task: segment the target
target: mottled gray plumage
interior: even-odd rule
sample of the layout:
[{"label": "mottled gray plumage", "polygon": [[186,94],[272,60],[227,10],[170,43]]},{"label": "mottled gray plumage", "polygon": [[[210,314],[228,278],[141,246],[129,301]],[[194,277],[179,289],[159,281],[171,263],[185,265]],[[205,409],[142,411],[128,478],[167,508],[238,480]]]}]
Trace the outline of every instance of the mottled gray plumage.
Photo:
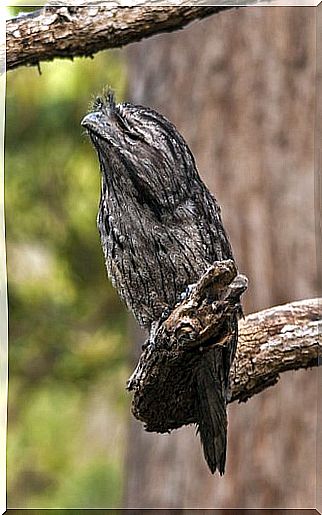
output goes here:
[{"label": "mottled gray plumage", "polygon": [[[148,329],[159,319],[166,309],[174,306],[188,285],[196,281],[215,260],[232,259],[232,251],[221,220],[220,209],[215,199],[201,180],[192,155],[182,137],[168,120],[152,109],[127,103],[116,104],[110,94],[96,100],[92,111],[83,119],[82,124],[87,130],[98,155],[102,178],[101,197],[98,218],[98,226],[109,277],[128,307],[133,313],[140,325]],[[200,409],[200,414],[198,426],[207,462],[213,473],[217,469],[223,474],[225,465],[227,420],[226,415],[226,400],[229,370],[235,351],[237,336],[237,323],[236,319],[236,334],[226,349],[216,348],[205,351],[195,378]]]}]

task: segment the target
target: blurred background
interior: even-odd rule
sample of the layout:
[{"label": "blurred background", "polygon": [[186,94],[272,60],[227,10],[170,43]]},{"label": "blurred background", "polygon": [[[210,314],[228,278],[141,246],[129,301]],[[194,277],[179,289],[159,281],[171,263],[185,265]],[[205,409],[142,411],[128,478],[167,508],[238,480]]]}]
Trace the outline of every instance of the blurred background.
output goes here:
[{"label": "blurred background", "polygon": [[128,507],[133,508],[257,508],[272,507],[311,508],[315,502],[316,370],[285,373],[278,385],[241,405],[229,407],[229,439],[227,468],[224,478],[209,475],[193,426],[167,435],[148,434],[130,415],[130,396],[125,390],[125,382],[133,367],[143,338],[107,280],[96,225],[100,180],[97,159],[79,124],[94,97],[108,84],[115,90],[118,100],[130,100],[156,108],[175,123],[195,155],[200,174],[219,201],[240,270],[249,277],[250,284],[244,303],[246,313],[285,302],[317,295],[321,280],[317,277],[314,224],[314,162],[315,8],[258,8],[232,10],[197,23],[180,32],[158,36],[117,51],[102,51],[93,58],[41,63],[41,75],[36,68],[20,68],[7,74],[5,186],[9,313],[8,508]]}]

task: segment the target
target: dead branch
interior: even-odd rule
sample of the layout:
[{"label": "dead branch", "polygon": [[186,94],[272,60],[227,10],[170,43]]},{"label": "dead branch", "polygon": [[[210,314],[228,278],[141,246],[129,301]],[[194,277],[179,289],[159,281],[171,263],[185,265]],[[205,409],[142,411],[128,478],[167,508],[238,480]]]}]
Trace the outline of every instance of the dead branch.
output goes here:
[{"label": "dead branch", "polygon": [[317,366],[322,349],[322,298],[315,298],[290,303],[274,307],[249,315],[239,322],[239,341],[236,356],[231,373],[231,380],[232,400],[245,401],[253,395],[277,383],[280,373],[290,370]]},{"label": "dead branch", "polygon": [[103,2],[82,2],[87,5],[47,5],[38,11],[7,20],[6,29],[6,51],[7,69],[12,69],[24,65],[36,65],[41,61],[52,60],[57,57],[64,58],[72,58],[78,56],[92,56],[97,52],[104,49],[119,47],[162,32],[170,32],[182,28],[194,20],[200,19],[233,7],[213,6],[207,6],[199,7],[188,5],[182,0],[178,0],[170,6],[163,1],[148,4],[137,0],[133,2],[131,7],[122,5],[121,1],[110,0]]},{"label": "dead branch", "polygon": [[[166,432],[183,425],[198,422],[194,381],[194,376],[203,352],[212,352],[215,346],[224,346],[231,333],[231,318],[239,307],[239,298],[248,285],[245,277],[237,274],[233,261],[216,262],[165,320],[160,321],[149,340],[145,345],[137,367],[128,382],[128,389],[134,391],[132,411],[136,418],[144,422],[148,431]],[[318,366],[318,357],[321,350],[322,299],[310,299],[274,307],[248,316],[239,322],[239,341],[236,355],[230,376],[231,380],[231,401],[245,401],[253,395],[276,383],[279,378],[279,374],[285,371]]]}]

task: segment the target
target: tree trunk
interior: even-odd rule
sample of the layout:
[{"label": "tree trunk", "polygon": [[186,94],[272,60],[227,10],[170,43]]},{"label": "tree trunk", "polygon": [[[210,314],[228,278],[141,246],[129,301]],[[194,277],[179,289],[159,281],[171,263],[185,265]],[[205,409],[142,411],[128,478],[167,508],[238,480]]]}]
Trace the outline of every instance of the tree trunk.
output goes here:
[{"label": "tree trunk", "polygon": [[[249,278],[249,287],[244,299],[245,313],[316,295],[317,285],[314,222],[314,154],[315,8],[263,8],[257,7],[228,12],[194,25],[183,32],[159,36],[128,48],[131,100],[154,107],[174,122],[186,139],[195,156],[200,174],[218,199],[240,270]],[[177,430],[170,435],[148,434],[134,418],[130,421],[125,487],[125,506],[133,508],[253,508],[276,507],[309,508],[315,505],[315,475],[316,370],[284,374],[278,385],[242,404],[229,406],[228,460],[224,478],[210,475],[203,460],[200,445],[193,427]]]}]

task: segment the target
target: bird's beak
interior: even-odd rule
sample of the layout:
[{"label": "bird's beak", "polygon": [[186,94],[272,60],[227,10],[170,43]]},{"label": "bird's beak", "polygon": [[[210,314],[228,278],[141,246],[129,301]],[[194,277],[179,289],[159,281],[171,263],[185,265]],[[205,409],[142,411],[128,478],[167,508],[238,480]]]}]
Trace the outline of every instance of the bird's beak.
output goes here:
[{"label": "bird's beak", "polygon": [[98,130],[102,128],[101,121],[102,113],[98,111],[99,112],[93,112],[88,114],[82,119],[81,124],[84,127],[88,130],[92,130],[96,132],[101,132]]}]

